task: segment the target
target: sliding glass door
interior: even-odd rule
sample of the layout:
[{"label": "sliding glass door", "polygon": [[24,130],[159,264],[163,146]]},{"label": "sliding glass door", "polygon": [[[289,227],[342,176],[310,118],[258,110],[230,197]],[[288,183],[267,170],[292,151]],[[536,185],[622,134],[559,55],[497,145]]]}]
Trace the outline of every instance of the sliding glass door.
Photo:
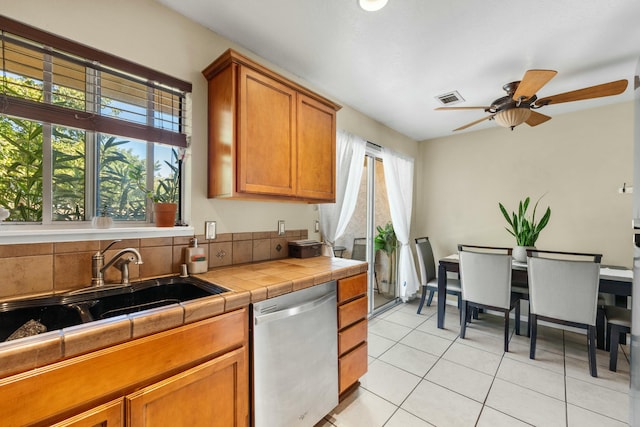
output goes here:
[{"label": "sliding glass door", "polygon": [[356,259],[365,260],[369,263],[369,312],[373,313],[387,308],[398,301],[397,277],[397,254],[395,236],[392,226],[384,174],[384,166],[382,160],[378,157],[376,147],[370,144],[367,148],[363,173],[355,211],[343,236],[335,243],[346,248],[343,256]]}]

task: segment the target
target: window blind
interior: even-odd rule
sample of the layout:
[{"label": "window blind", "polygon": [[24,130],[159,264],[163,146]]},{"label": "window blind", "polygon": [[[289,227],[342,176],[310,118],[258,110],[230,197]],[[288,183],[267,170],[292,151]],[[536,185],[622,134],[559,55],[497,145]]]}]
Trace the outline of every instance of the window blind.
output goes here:
[{"label": "window blind", "polygon": [[185,147],[188,130],[186,126],[186,97],[192,88],[191,84],[129,61],[31,27],[0,15],[0,65],[2,72],[0,86],[0,113],[45,122],[176,146]]}]

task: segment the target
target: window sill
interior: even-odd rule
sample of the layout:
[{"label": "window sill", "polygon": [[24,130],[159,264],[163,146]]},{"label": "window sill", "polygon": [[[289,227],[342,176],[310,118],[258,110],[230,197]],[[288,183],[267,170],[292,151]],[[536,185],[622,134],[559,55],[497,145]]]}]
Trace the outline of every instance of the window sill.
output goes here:
[{"label": "window sill", "polygon": [[36,226],[32,227],[26,226],[9,226],[0,224],[0,245],[5,244],[34,243],[66,242],[99,240],[120,239],[193,236],[195,232],[193,226],[160,227],[142,226],[113,227],[106,229],[91,228],[91,226],[70,228],[59,226]]}]

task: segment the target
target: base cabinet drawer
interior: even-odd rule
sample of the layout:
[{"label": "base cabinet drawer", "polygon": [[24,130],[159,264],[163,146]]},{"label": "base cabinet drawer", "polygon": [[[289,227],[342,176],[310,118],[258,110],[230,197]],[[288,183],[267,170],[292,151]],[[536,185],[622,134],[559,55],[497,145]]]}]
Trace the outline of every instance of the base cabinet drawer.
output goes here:
[{"label": "base cabinet drawer", "polygon": [[363,319],[355,324],[343,330],[339,331],[338,336],[338,349],[339,355],[343,355],[360,344],[367,340],[367,320]]},{"label": "base cabinet drawer", "polygon": [[368,302],[366,296],[362,297],[350,302],[339,306],[338,309],[338,329],[344,328],[358,321],[367,317],[367,310]]},{"label": "base cabinet drawer", "polygon": [[368,358],[367,343],[365,342],[350,352],[339,358],[339,393],[342,393],[359,380],[367,371]]},{"label": "base cabinet drawer", "polygon": [[338,284],[338,303],[342,303],[351,299],[358,296],[365,295],[367,292],[367,273],[363,273],[340,280]]}]

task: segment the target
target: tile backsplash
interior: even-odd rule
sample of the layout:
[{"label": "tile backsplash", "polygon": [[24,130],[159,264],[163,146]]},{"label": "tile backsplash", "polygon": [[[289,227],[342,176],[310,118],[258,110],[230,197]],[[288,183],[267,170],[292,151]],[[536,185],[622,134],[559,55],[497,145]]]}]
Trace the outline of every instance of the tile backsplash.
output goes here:
[{"label": "tile backsplash", "polygon": [[[86,287],[91,284],[91,258],[94,253],[106,247],[112,241],[108,240],[90,241],[0,245],[0,269],[3,273],[3,279],[0,283],[0,301],[32,295],[44,295]],[[288,230],[283,237],[274,232],[247,232],[218,234],[216,239],[206,241],[203,235],[197,236],[199,245],[205,249],[209,268],[284,258],[288,257],[288,241],[308,238],[308,230]],[[132,263],[128,267],[131,280],[179,273],[183,261],[183,249],[188,247],[191,237],[163,237],[124,240],[113,245],[104,255],[107,261],[122,248],[130,247],[139,250],[144,264],[136,265]],[[105,282],[116,283],[120,281],[120,271],[113,267],[105,271]]]}]

